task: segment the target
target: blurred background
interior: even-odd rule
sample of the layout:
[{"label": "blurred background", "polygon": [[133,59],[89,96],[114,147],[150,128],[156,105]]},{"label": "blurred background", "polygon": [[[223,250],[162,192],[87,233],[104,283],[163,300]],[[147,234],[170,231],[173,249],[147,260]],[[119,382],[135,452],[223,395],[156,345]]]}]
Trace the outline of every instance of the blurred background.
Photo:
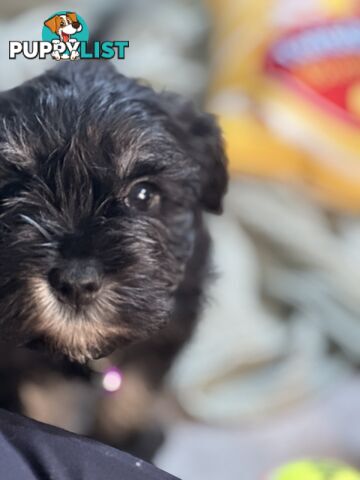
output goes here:
[{"label": "blurred background", "polygon": [[70,3],[35,0],[12,0],[0,4],[0,89],[10,88],[54,65],[52,60],[8,60],[8,40],[40,40],[43,20],[62,8],[78,12],[86,21],[91,32],[106,24],[106,38],[131,41],[125,61],[115,61],[116,68],[127,75],[144,78],[158,89],[176,90],[217,115],[223,128],[230,163],[231,183],[223,217],[207,219],[214,239],[213,260],[219,278],[210,286],[209,299],[192,341],[182,351],[170,373],[164,393],[154,407],[154,415],[166,429],[166,437],[154,460],[157,465],[186,480],[251,480],[264,479],[271,469],[287,461],[304,458],[335,458],[360,467],[360,381],[358,371],[360,356],[360,6],[359,0],[148,0],[116,1],[74,0]]}]

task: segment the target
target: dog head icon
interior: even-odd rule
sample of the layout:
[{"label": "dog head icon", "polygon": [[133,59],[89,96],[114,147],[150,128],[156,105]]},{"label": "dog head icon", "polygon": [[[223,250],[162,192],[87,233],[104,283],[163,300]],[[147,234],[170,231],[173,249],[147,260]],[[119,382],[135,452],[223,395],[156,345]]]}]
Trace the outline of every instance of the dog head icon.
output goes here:
[{"label": "dog head icon", "polygon": [[63,14],[59,14],[55,15],[44,22],[44,25],[50,29],[51,31],[59,36],[61,41],[68,42],[73,34],[80,32],[82,29],[82,24],[78,21],[76,13],[72,12],[66,12]]}]

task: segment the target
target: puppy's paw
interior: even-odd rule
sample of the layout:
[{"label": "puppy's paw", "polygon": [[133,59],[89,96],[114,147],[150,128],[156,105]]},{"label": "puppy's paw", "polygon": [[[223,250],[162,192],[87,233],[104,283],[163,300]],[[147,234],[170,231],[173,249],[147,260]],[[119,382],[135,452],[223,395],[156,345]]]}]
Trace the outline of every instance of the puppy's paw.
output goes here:
[{"label": "puppy's paw", "polygon": [[53,51],[55,52],[51,52],[53,53],[51,54],[53,58],[57,61],[60,61],[61,59],[60,53],[57,51]]},{"label": "puppy's paw", "polygon": [[79,58],[79,52],[77,51],[72,51],[70,56],[70,60],[75,60]]}]

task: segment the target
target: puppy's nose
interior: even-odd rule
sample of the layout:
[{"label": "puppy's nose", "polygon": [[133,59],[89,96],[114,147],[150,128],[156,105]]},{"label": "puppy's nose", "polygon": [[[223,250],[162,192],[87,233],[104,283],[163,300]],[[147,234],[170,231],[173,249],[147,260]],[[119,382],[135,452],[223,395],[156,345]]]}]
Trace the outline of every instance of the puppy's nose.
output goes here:
[{"label": "puppy's nose", "polygon": [[100,267],[96,262],[89,260],[85,261],[73,260],[67,262],[60,267],[54,268],[49,272],[48,277],[49,283],[63,301],[74,303],[78,305],[90,303],[101,287],[102,281],[102,272]]},{"label": "puppy's nose", "polygon": [[78,22],[72,22],[72,26],[76,29],[78,29],[80,27],[80,23]]}]

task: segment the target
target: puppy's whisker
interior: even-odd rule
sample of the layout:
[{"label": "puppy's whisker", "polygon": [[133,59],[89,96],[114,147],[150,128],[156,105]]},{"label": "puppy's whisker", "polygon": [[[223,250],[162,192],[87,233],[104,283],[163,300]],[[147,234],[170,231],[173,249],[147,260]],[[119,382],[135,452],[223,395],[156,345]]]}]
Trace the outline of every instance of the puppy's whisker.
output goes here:
[{"label": "puppy's whisker", "polygon": [[111,198],[105,198],[96,208],[94,214],[97,215],[101,212],[104,208],[111,200]]},{"label": "puppy's whisker", "polygon": [[59,245],[57,241],[56,243],[55,241],[53,242],[46,242],[39,244],[40,247],[49,248],[58,248]]},{"label": "puppy's whisker", "polygon": [[19,214],[19,215],[24,221],[33,226],[48,240],[51,242],[51,235],[40,225],[34,220],[26,215],[22,214]]},{"label": "puppy's whisker", "polygon": [[11,228],[1,217],[0,215],[0,228],[3,229],[10,230]]}]

